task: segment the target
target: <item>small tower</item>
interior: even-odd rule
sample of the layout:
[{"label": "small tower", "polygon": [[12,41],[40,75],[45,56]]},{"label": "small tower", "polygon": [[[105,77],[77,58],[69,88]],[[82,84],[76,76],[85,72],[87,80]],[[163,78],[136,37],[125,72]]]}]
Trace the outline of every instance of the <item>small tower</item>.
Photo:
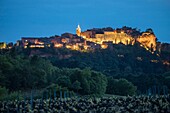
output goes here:
[{"label": "small tower", "polygon": [[81,29],[79,24],[76,29],[76,34],[79,36],[81,36]]}]

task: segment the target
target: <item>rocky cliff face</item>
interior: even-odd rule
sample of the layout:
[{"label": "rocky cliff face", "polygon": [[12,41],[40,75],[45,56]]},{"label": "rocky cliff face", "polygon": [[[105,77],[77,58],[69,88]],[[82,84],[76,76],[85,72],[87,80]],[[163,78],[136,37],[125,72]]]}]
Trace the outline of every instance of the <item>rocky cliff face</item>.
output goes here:
[{"label": "rocky cliff face", "polygon": [[114,43],[112,44],[124,43],[122,44],[129,45],[133,45],[135,40],[141,44],[141,46],[142,46],[148,50],[155,51],[156,51],[156,38],[154,34],[150,33],[146,33],[146,32],[142,34],[142,35],[137,38],[131,37],[132,36],[125,34],[127,33],[118,33],[110,32],[113,34],[105,34],[105,32],[102,34],[95,34],[94,38],[90,38],[91,36],[91,34],[89,34],[89,31],[87,32],[82,33],[82,36],[88,41],[94,42],[95,43],[102,44],[102,42],[106,42],[110,41]]},{"label": "rocky cliff face", "polygon": [[[112,42],[113,44],[117,44],[122,43],[126,45],[134,45],[135,42],[139,42],[143,48],[144,47],[147,50],[152,51],[150,52],[156,51],[157,48],[156,47],[157,43],[156,38],[152,29],[148,29],[144,32],[143,33],[138,30],[135,27],[134,29],[130,27],[124,27],[122,28],[118,28],[115,30],[114,30],[110,28],[95,28],[82,32],[80,30],[80,36],[84,38],[85,40],[96,43],[101,44],[105,43],[106,42]],[[78,32],[77,35],[79,36]],[[79,29],[81,28],[76,28]]]},{"label": "rocky cliff face", "polygon": [[147,49],[151,49],[153,51],[157,50],[156,49],[156,38],[154,34],[150,33],[144,33],[136,39],[140,44],[141,42],[141,45],[145,47]]}]

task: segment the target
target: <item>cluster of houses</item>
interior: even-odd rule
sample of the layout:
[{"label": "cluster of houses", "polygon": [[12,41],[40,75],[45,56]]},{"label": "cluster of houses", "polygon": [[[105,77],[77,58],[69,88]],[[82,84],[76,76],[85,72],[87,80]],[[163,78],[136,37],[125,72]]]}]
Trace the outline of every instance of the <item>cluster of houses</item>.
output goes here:
[{"label": "cluster of houses", "polygon": [[85,50],[93,48],[96,49],[96,48],[100,48],[100,45],[98,44],[92,43],[94,42],[87,41],[81,37],[78,36],[73,34],[67,33],[65,33],[60,36],[54,36],[47,38],[41,38],[23,37],[20,42],[19,40],[18,43],[19,43],[18,46],[20,46],[24,48],[44,48],[48,47],[55,48],[67,48],[73,50]]},{"label": "cluster of houses", "polygon": [[109,48],[107,47],[114,44],[118,44],[120,43],[126,45],[133,45],[136,41],[140,43],[141,43],[141,45],[147,49],[149,49],[153,48],[154,52],[156,49],[156,38],[153,34],[149,33],[148,34],[144,33],[136,38],[135,38],[129,34],[133,34],[133,30],[125,28],[120,30],[113,30],[112,28],[100,29],[93,29],[82,32],[80,27],[79,24],[76,30],[76,34],[66,33],[62,34],[61,36],[43,37],[22,37],[20,41],[19,39],[16,44],[9,43],[9,44],[4,43],[0,43],[0,49],[9,49],[15,46],[21,47],[26,49],[27,48],[49,48],[47,47],[56,48],[67,48],[73,50],[77,50],[82,51],[80,50],[85,50],[104,49]]},{"label": "cluster of houses", "polygon": [[[94,42],[87,41],[81,37],[77,36],[78,35],[67,33],[65,33],[60,36],[44,37],[22,37],[20,41],[19,39],[15,44],[12,43],[6,44],[5,42],[1,42],[0,45],[0,49],[9,49],[13,47],[14,46],[20,47],[25,49],[28,48],[67,48],[73,50],[83,50],[98,49],[102,47],[98,44],[92,43]],[[10,44],[10,46],[8,45]]]}]

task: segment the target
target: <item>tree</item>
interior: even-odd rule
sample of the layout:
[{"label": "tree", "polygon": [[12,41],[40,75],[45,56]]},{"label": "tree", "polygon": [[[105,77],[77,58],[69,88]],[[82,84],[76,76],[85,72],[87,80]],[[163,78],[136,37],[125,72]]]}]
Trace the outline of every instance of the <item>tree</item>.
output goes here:
[{"label": "tree", "polygon": [[136,89],[136,86],[135,86],[130,82],[125,79],[114,79],[111,77],[109,77],[108,80],[107,93],[112,94],[121,95],[125,96],[130,95],[134,95],[136,91],[137,87]]},{"label": "tree", "polygon": [[69,70],[72,72],[70,76],[71,81],[72,83],[77,80],[81,83],[81,87],[82,89],[78,92],[81,94],[86,94],[84,95],[89,94],[90,94],[90,87],[89,80],[90,82],[91,71],[88,69],[81,70],[77,68],[75,69]]},{"label": "tree", "polygon": [[4,75],[3,76],[1,69],[0,71],[0,86],[5,86],[5,81],[6,79]]},{"label": "tree", "polygon": [[91,73],[90,88],[92,94],[99,94],[100,95],[105,94],[107,85],[107,80],[106,76],[98,72],[92,71]]},{"label": "tree", "polygon": [[78,69],[72,69],[72,73],[73,72],[70,76],[71,81],[74,82],[77,80],[78,81],[81,83],[81,88],[82,88],[79,92],[80,94],[85,95],[93,94],[97,94],[101,95],[105,93],[107,84],[107,80],[106,76],[98,72],[90,70],[90,68],[86,68],[82,70]]},{"label": "tree", "polygon": [[0,100],[4,98],[8,93],[8,91],[5,87],[1,87],[0,85]]},{"label": "tree", "polygon": [[76,80],[72,85],[72,88],[76,90],[78,94],[78,90],[83,89],[81,87],[81,83],[80,82]]},{"label": "tree", "polygon": [[164,79],[164,83],[170,90],[170,71],[168,72],[167,72],[163,74]]},{"label": "tree", "polygon": [[134,95],[137,89],[136,86],[135,86],[130,82],[125,79],[121,79],[118,81],[119,87],[118,88],[120,89],[119,92],[120,95]]},{"label": "tree", "polygon": [[153,34],[154,34],[153,30],[151,28],[147,28],[149,29],[146,29],[146,32]]},{"label": "tree", "polygon": [[71,86],[71,82],[69,77],[65,76],[62,76],[57,79],[57,84],[63,87],[65,87],[69,88]]}]

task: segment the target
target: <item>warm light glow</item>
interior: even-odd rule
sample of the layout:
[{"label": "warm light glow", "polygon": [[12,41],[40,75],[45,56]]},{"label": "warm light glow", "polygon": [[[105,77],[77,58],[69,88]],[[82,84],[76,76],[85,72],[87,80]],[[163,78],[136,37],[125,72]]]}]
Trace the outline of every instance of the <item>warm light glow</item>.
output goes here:
[{"label": "warm light glow", "polygon": [[52,45],[49,44],[46,46],[50,47]]},{"label": "warm light glow", "polygon": [[11,46],[7,48],[9,49],[13,48],[11,47]]},{"label": "warm light glow", "polygon": [[38,42],[38,44],[43,45],[45,43],[43,42]]},{"label": "warm light glow", "polygon": [[44,48],[44,45],[30,45],[30,48]]},{"label": "warm light glow", "polygon": [[59,48],[63,47],[63,44],[55,44],[54,46],[55,48]]},{"label": "warm light glow", "polygon": [[67,48],[69,49],[73,47],[70,45],[66,45],[66,49]]},{"label": "warm light glow", "polygon": [[64,37],[62,40],[63,43],[66,43],[67,41]]},{"label": "warm light glow", "polygon": [[35,39],[34,43],[38,45],[38,44],[43,45],[45,43],[43,42],[38,41],[38,39]]},{"label": "warm light glow", "polygon": [[28,45],[28,42],[25,42],[24,45]]},{"label": "warm light glow", "polygon": [[81,36],[81,30],[80,25],[78,25],[76,30],[76,34],[79,36]]},{"label": "warm light glow", "polygon": [[88,37],[87,39],[86,35],[88,35],[88,31],[87,33],[85,32],[84,31],[82,35],[81,33],[81,37],[85,38],[85,40],[99,44],[102,46],[101,44],[103,44],[103,42],[113,42],[111,43],[116,44],[123,43],[125,45],[131,45],[129,44],[133,45],[135,40],[130,36],[123,32],[125,31],[120,32],[122,33],[118,33],[114,31],[105,31],[104,34],[95,34],[95,37],[90,37],[92,38]]},{"label": "warm light glow", "polygon": [[1,42],[3,43],[0,43],[0,49],[6,49],[7,48],[7,44],[5,42]]},{"label": "warm light glow", "polygon": [[85,44],[84,49],[87,50],[88,48],[87,44],[86,46]]},{"label": "warm light glow", "polygon": [[[139,42],[141,47],[145,48],[147,50],[153,54],[156,49],[156,38],[153,34],[145,32],[140,36],[136,38],[134,38],[130,35],[129,34],[130,31],[127,32],[129,33],[124,33],[126,32],[122,30],[119,32],[115,31],[117,30],[111,31],[103,31],[99,33],[96,33],[95,30],[88,30],[84,32],[81,32],[81,29],[79,24],[76,29],[76,34],[84,39],[78,38],[74,35],[70,36],[72,37],[70,38],[59,36],[59,38],[57,36],[57,41],[55,36],[54,38],[53,36],[52,41],[50,38],[50,42],[53,43],[55,48],[59,48],[63,47],[63,43],[64,43],[66,48],[74,50],[79,50],[81,51],[83,47],[85,50],[89,48],[94,49],[100,47],[98,46],[99,44],[102,49],[106,49],[111,44],[121,44],[119,43],[126,45],[133,45],[136,43],[134,42]],[[45,37],[42,41],[40,38],[22,38],[22,44],[24,48],[27,48],[28,43],[33,45],[30,45],[30,48],[41,48],[48,47],[52,46],[50,44],[46,44],[46,39]],[[81,43],[81,40],[84,40],[90,42],[94,42],[92,43],[87,43],[83,41]],[[142,61],[142,58],[138,57],[136,59],[140,61]],[[124,57],[124,55],[118,55],[118,57]],[[156,61],[152,61],[150,62],[154,62]],[[61,40],[59,39],[60,38],[61,38]]]},{"label": "warm light glow", "polygon": [[146,47],[145,48],[146,50],[150,50]]},{"label": "warm light glow", "polygon": [[81,36],[85,39],[86,39],[86,36]]},{"label": "warm light glow", "polygon": [[103,44],[101,46],[102,49],[106,49],[108,46],[109,45]]},{"label": "warm light glow", "polygon": [[156,63],[160,62],[157,60],[151,60],[151,62]]},{"label": "warm light glow", "polygon": [[121,33],[124,33],[124,31],[121,31]]},{"label": "warm light glow", "polygon": [[156,49],[156,38],[153,34],[149,33],[143,33],[142,36],[138,37],[136,40],[140,43],[142,44],[140,45],[141,47],[143,46],[146,48],[144,49],[150,50],[148,49],[153,49],[154,52]]},{"label": "warm light glow", "polygon": [[170,66],[170,62],[166,61],[163,61],[163,64],[166,65]]}]

